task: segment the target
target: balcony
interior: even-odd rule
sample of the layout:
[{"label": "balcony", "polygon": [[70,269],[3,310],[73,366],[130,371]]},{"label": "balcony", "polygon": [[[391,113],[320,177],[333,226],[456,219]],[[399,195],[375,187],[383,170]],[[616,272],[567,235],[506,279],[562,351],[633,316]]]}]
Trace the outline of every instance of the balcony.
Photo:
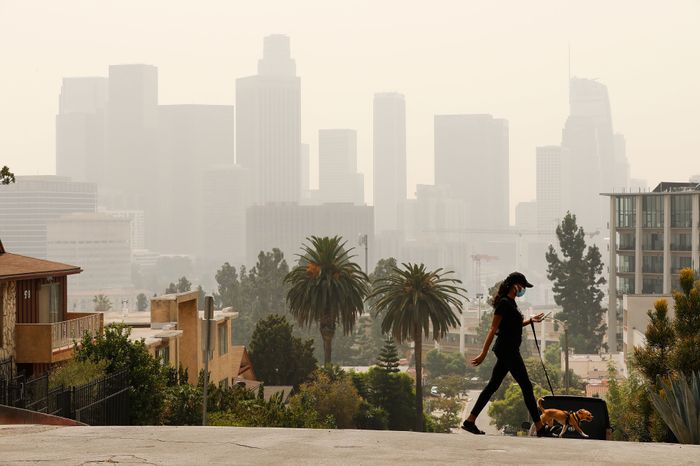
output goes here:
[{"label": "balcony", "polygon": [[68,320],[54,323],[26,323],[16,324],[15,338],[16,358],[16,363],[55,363],[72,358],[73,342],[81,339],[86,331],[92,334],[98,334],[103,328],[103,315],[99,313],[67,313]]}]

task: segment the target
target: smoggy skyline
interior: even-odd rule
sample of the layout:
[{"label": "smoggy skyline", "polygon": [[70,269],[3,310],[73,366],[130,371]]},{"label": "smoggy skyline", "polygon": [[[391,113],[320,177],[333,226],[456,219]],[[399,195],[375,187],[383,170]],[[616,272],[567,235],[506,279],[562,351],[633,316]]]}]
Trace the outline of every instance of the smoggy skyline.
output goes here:
[{"label": "smoggy skyline", "polygon": [[262,51],[262,37],[275,33],[289,34],[302,92],[302,141],[311,145],[312,186],[317,186],[318,129],[341,128],[357,129],[358,171],[365,174],[366,200],[372,201],[372,99],[375,92],[396,91],[406,95],[408,195],[412,198],[416,183],[433,183],[433,115],[486,113],[509,120],[510,140],[511,213],[518,202],[535,198],[535,146],[559,144],[568,110],[568,48],[570,43],[572,76],[600,79],[609,89],[614,130],[625,135],[632,177],[648,179],[650,187],[660,180],[681,181],[700,171],[694,161],[700,152],[698,107],[700,103],[700,2],[674,2],[668,9],[636,2],[543,2],[435,3],[432,10],[397,2],[259,2],[255,4],[208,2],[184,5],[161,1],[110,4],[87,2],[0,2],[0,37],[5,65],[0,76],[0,163],[9,165],[17,175],[55,173],[55,120],[62,77],[106,75],[109,64],[146,63],[159,68],[159,103],[235,104],[236,78],[252,75]]}]

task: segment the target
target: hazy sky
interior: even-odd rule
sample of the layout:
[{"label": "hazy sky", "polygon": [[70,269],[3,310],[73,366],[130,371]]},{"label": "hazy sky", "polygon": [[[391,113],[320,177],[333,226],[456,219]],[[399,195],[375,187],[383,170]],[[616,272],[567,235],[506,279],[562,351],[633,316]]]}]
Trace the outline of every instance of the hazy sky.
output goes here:
[{"label": "hazy sky", "polygon": [[367,197],[371,200],[371,101],[375,91],[404,92],[407,104],[408,192],[412,196],[415,184],[433,182],[433,115],[437,113],[489,113],[510,121],[511,210],[517,202],[535,197],[535,146],[559,143],[568,108],[567,83],[567,46],[572,45],[572,75],[600,79],[609,88],[615,132],[625,133],[633,177],[647,178],[651,185],[660,180],[683,180],[700,171],[700,1],[429,1],[360,0],[344,1],[175,1],[171,0],[67,1],[0,0],[0,165],[7,164],[18,174],[54,174],[54,122],[62,76],[106,75],[108,64],[146,63],[158,66],[160,104],[191,103],[234,104],[236,77],[255,74],[264,36],[273,33],[290,34],[293,54],[302,83],[302,140],[311,144],[312,159],[317,155],[318,128],[353,128],[358,130],[359,169],[365,173]]}]

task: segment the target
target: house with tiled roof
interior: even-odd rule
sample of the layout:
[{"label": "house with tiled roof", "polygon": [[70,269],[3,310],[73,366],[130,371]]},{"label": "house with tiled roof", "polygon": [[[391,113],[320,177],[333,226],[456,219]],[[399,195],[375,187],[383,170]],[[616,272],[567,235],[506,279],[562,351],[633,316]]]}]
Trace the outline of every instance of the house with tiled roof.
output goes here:
[{"label": "house with tiled roof", "polygon": [[40,374],[49,370],[53,365],[67,360],[73,357],[73,342],[80,339],[87,332],[94,334],[101,331],[103,324],[102,314],[93,312],[67,312],[67,298],[68,276],[83,272],[80,267],[11,253],[5,250],[0,239],[0,361],[9,361],[15,370],[28,376]]}]

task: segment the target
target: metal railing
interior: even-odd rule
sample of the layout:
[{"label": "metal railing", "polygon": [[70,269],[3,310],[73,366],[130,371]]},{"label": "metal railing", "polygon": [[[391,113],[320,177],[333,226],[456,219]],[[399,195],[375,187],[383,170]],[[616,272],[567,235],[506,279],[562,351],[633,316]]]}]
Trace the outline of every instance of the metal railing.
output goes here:
[{"label": "metal railing", "polygon": [[84,335],[86,331],[93,335],[98,333],[100,328],[100,314],[92,314],[85,316],[65,321],[57,322],[51,324],[51,331],[52,349],[58,349],[72,345],[74,341],[80,340]]}]

